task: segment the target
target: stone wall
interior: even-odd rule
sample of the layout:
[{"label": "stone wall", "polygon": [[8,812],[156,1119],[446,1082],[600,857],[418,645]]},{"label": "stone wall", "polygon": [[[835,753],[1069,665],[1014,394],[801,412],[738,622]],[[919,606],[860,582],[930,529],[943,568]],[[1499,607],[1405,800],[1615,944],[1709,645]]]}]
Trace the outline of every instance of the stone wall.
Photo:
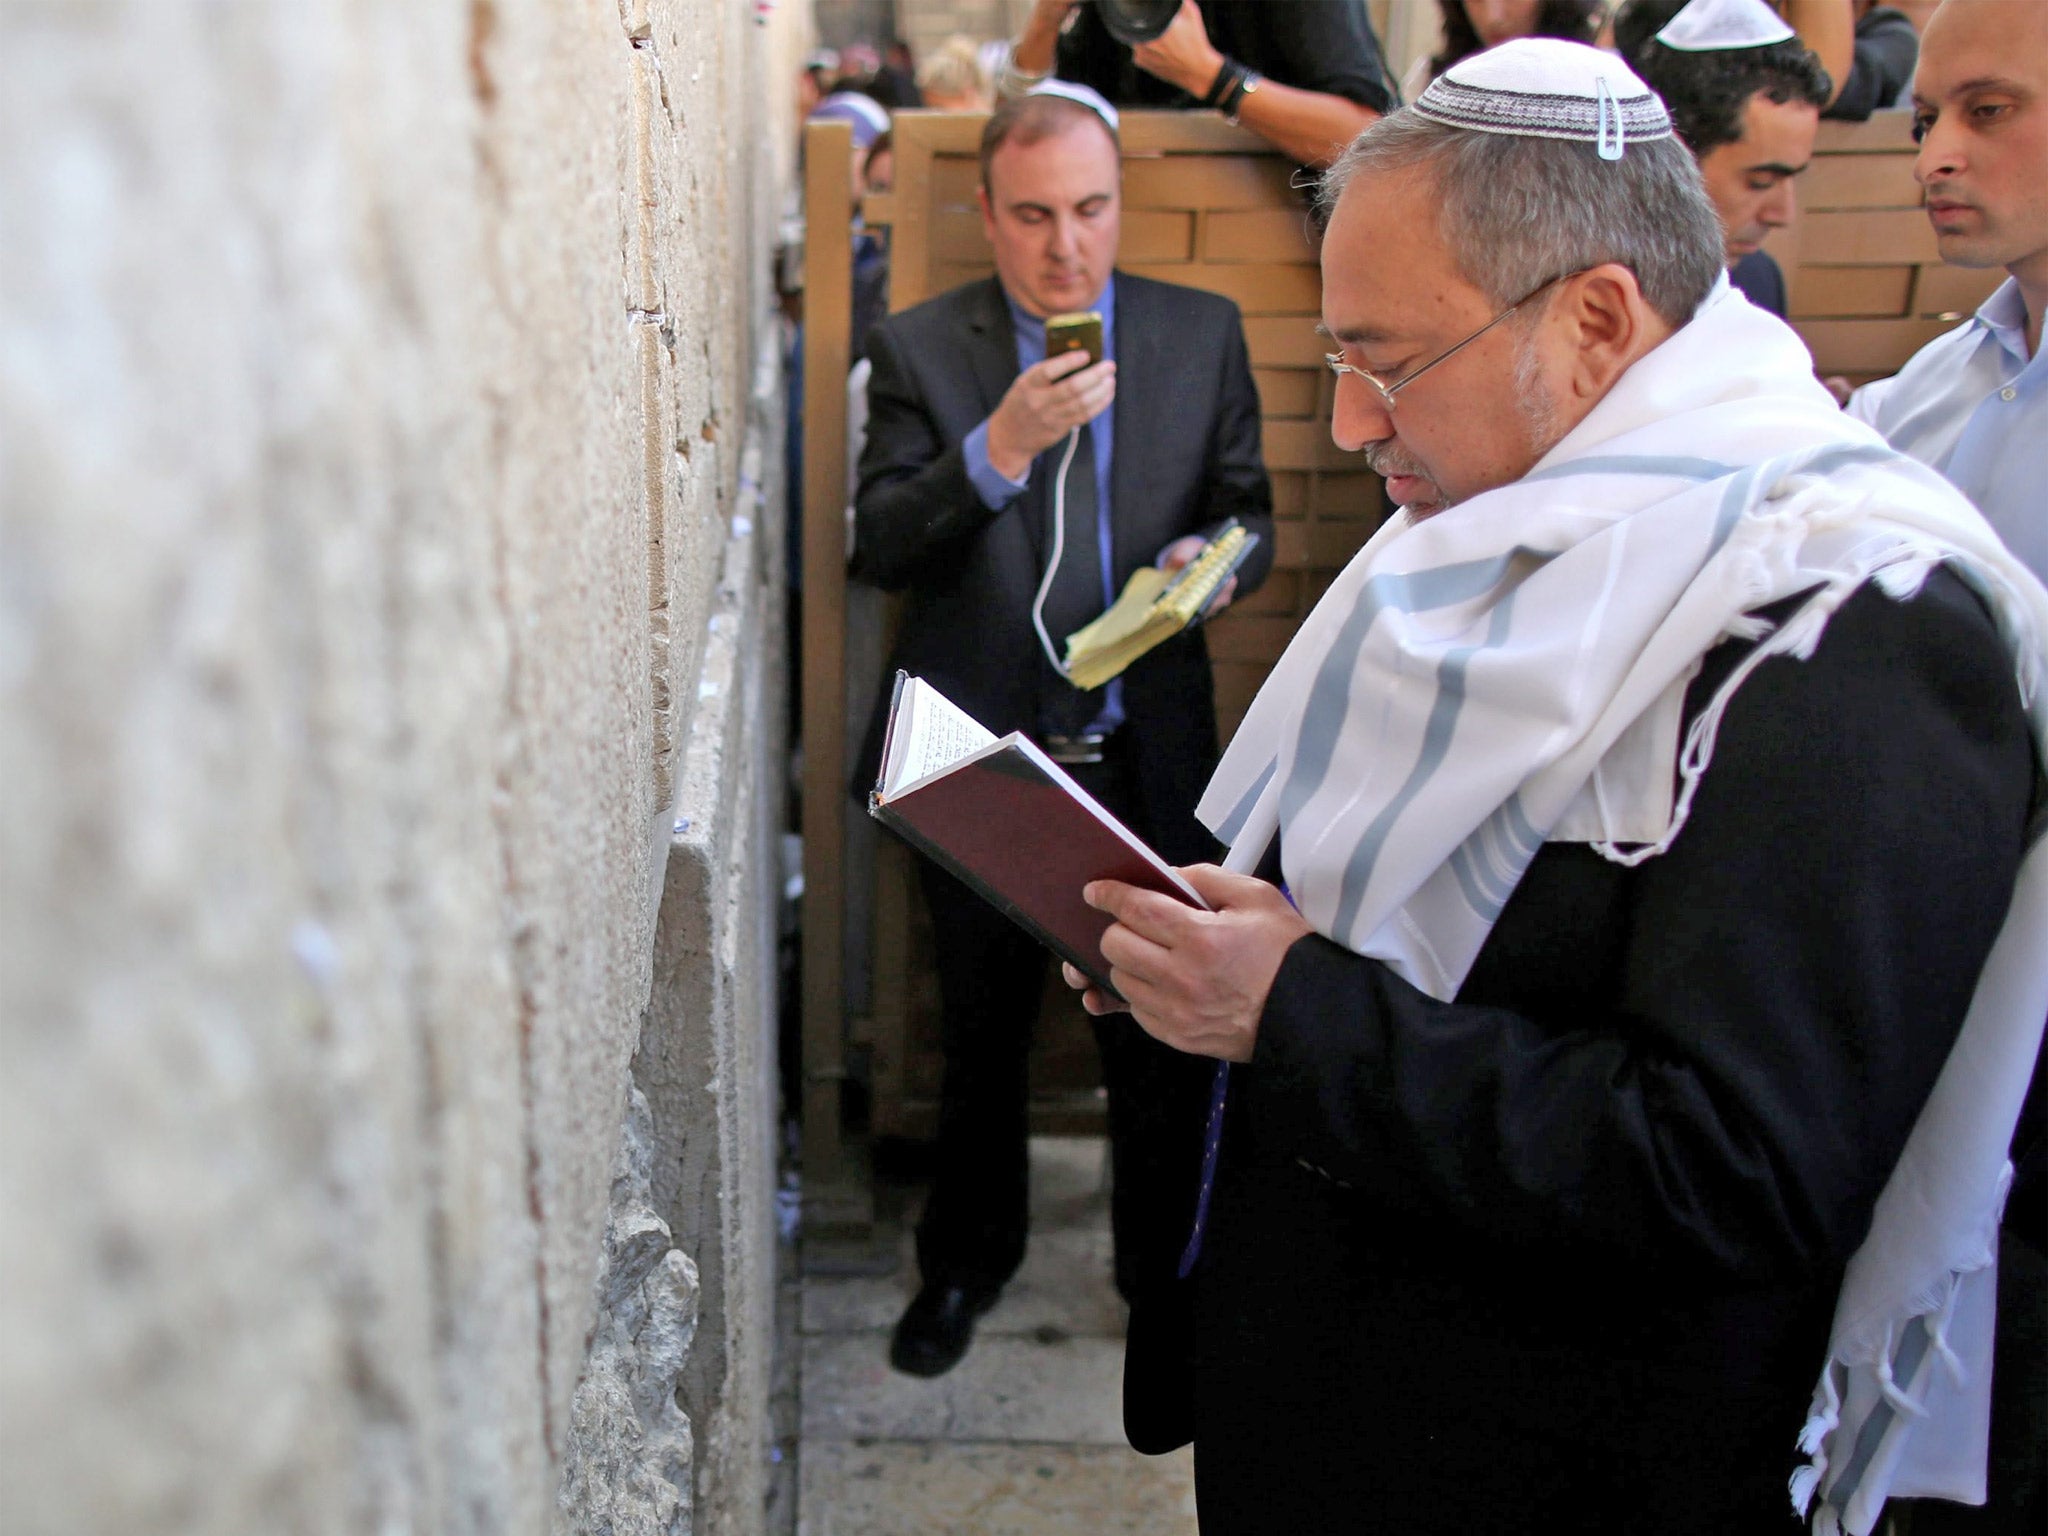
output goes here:
[{"label": "stone wall", "polygon": [[[16,1533],[538,1532],[579,1523],[644,1467],[624,1447],[582,1444],[576,1389],[634,1345],[685,1389],[663,1457],[688,1412],[705,1509],[744,1497],[754,1324],[738,1289],[763,1284],[768,1098],[748,1038],[769,1011],[763,945],[776,765],[779,520],[753,513],[774,434],[767,249],[788,175],[801,8],[755,0],[13,0],[0,7],[0,1343],[0,1528]],[[618,1225],[636,1145],[653,1218],[673,1230],[623,1309],[666,1310],[659,1340],[612,1301],[651,1241]],[[695,1265],[696,1339],[720,1339],[714,1381],[682,1357],[690,1243],[723,1244]],[[629,1063],[651,1049],[669,1062],[641,1117],[629,1117]],[[656,990],[657,928],[716,935],[712,951],[667,951]]]}]

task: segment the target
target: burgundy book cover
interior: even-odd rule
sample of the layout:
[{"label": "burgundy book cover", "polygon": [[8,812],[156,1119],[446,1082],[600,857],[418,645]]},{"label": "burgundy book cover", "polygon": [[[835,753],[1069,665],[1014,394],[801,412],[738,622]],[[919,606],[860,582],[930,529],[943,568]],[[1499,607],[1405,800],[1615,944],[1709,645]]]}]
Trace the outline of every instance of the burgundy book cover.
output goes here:
[{"label": "burgundy book cover", "polygon": [[1070,962],[1107,988],[1109,967],[1099,948],[1111,919],[1082,900],[1082,887],[1097,878],[1112,878],[1187,900],[1186,896],[1019,749],[1012,746],[949,772],[911,793],[877,805],[875,814]]}]

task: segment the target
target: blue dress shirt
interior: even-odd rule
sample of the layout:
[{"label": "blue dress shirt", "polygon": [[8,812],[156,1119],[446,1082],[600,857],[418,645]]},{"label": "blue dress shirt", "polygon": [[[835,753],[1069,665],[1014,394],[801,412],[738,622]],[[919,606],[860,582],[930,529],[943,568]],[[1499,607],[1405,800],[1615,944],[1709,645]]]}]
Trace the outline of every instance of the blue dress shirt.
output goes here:
[{"label": "blue dress shirt", "polygon": [[[1114,401],[1088,423],[1094,456],[1098,533],[1104,608],[1114,600],[1113,577],[1112,510],[1110,490],[1114,443]],[[984,504],[994,512],[1007,506],[1026,490],[1030,479],[1011,480],[990,462],[987,446],[988,422],[985,418],[962,441],[967,476]],[[1006,291],[1005,296],[1011,316],[1020,373],[1046,357],[1045,320],[1027,313]],[[1113,274],[1098,299],[1088,307],[1102,315],[1103,358],[1115,360],[1115,279]],[[1089,728],[1107,734],[1124,719],[1120,678],[1107,683],[1103,710]]]},{"label": "blue dress shirt", "polygon": [[1940,471],[1977,506],[2015,555],[2035,573],[2048,581],[2048,361],[2027,354],[2025,305],[2016,280],[2010,278],[1987,299],[1970,321],[1923,347],[1896,376],[1866,385],[1851,397],[1847,412],[1878,430],[1892,446]]}]

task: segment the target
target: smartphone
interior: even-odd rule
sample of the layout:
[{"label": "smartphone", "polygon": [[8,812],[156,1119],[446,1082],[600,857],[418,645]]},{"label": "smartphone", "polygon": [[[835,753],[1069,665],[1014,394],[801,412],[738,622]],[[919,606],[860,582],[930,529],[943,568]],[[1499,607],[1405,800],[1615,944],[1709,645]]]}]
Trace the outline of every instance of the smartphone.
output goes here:
[{"label": "smartphone", "polygon": [[1046,322],[1046,351],[1048,359],[1073,351],[1085,351],[1090,366],[1102,360],[1102,320],[1099,312],[1076,312],[1050,316]]}]

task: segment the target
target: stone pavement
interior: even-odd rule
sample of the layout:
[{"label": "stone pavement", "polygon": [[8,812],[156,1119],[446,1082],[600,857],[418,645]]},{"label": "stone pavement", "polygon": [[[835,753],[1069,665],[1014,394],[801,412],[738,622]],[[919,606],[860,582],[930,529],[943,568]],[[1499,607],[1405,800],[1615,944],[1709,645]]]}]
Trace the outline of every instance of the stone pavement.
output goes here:
[{"label": "stone pavement", "polygon": [[1140,1457],[1124,1443],[1119,1412],[1124,1311],[1110,1281],[1110,1239],[1100,1137],[1041,1137],[1032,1141],[1033,1231],[1025,1266],[978,1328],[973,1349],[954,1371],[929,1382],[893,1372],[885,1360],[889,1331],[917,1283],[908,1226],[900,1233],[900,1269],[889,1277],[807,1277],[793,1284],[796,1417],[796,1531],[802,1536],[1194,1536],[1192,1463],[1186,1450],[1164,1458]]}]

